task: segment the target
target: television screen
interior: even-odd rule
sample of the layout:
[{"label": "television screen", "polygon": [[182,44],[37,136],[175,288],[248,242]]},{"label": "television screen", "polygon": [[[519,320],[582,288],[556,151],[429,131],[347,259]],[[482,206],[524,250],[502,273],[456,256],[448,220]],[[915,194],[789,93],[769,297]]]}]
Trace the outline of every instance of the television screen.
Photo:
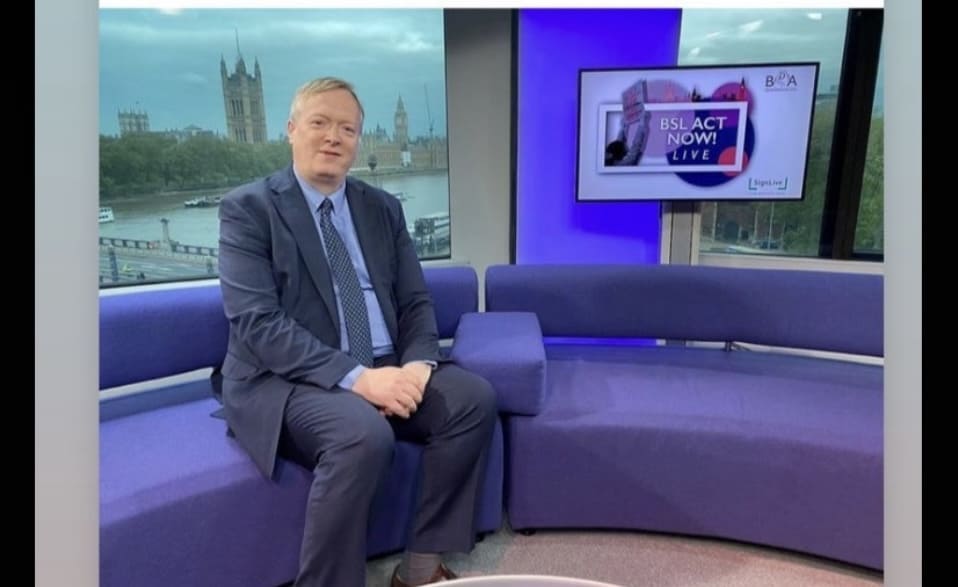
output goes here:
[{"label": "television screen", "polygon": [[592,69],[580,70],[577,160],[577,201],[698,200],[802,200],[803,194],[819,63],[786,63],[629,69]]}]

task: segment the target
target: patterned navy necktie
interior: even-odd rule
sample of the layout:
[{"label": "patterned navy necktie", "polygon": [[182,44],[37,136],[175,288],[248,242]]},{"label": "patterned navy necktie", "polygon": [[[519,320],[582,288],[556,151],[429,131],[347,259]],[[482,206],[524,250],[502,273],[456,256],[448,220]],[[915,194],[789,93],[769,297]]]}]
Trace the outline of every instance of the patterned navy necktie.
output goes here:
[{"label": "patterned navy necktie", "polygon": [[343,311],[349,346],[349,354],[363,365],[369,367],[373,366],[373,357],[368,312],[357,274],[345,245],[332,222],[331,214],[333,208],[332,203],[327,197],[320,206],[320,227],[326,247],[327,256],[339,289],[339,296]]}]

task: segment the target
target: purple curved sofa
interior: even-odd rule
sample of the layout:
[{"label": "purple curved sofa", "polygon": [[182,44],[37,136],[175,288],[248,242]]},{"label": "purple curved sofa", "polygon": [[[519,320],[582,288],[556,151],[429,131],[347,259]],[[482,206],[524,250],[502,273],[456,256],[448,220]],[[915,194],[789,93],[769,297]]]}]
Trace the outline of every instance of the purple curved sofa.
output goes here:
[{"label": "purple curved sofa", "polygon": [[[503,351],[495,357],[481,343],[456,348],[458,362],[487,374],[499,393],[506,424],[506,512],[513,528],[605,528],[636,529],[732,539],[799,551],[877,569],[883,566],[883,366],[856,361],[758,349],[757,345],[881,357],[883,353],[883,281],[880,276],[810,271],[740,269],[694,266],[518,266],[490,266],[485,277],[486,313],[464,316],[459,327],[464,339],[480,341],[495,331]],[[720,343],[688,345],[685,341]]]},{"label": "purple curved sofa", "polygon": [[[219,408],[207,378],[200,381],[168,386],[146,392],[100,400],[100,585],[104,587],[190,587],[228,585],[232,587],[275,587],[295,579],[311,472],[281,459],[275,483],[264,478],[236,442],[225,435],[225,422],[210,415]],[[228,329],[217,284],[194,287],[100,296],[100,390],[219,365],[225,355]],[[390,473],[376,496],[368,534],[369,556],[400,550],[405,542],[415,498],[420,449],[415,445],[398,441]],[[463,313],[476,311],[478,304],[477,276],[471,267],[425,268],[426,280],[435,302],[440,337],[451,338]],[[503,446],[501,427],[497,422],[477,519],[479,532],[497,531],[502,520]]]}]

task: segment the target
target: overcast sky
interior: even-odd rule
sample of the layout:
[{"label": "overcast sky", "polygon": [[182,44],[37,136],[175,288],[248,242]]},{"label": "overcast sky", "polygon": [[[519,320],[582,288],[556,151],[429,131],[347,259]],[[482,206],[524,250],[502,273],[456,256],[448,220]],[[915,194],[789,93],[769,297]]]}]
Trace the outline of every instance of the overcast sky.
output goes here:
[{"label": "overcast sky", "polygon": [[[105,9],[100,11],[100,131],[105,134],[118,134],[117,110],[138,108],[149,113],[152,130],[178,129],[192,124],[225,134],[225,118],[219,71],[221,55],[232,73],[237,57],[236,31],[249,72],[258,58],[263,74],[268,136],[273,140],[284,134],[291,95],[303,81],[328,74],[352,80],[365,107],[367,131],[380,123],[391,135],[397,98],[401,93],[409,118],[411,136],[428,135],[428,115],[433,118],[434,135],[446,135],[443,19],[441,10],[222,9],[164,10]],[[682,65],[783,61],[820,61],[819,92],[827,92],[838,83],[848,10],[769,9],[716,10],[686,9],[683,14],[679,61]],[[881,111],[884,74],[880,71],[875,106]]]},{"label": "overcast sky", "polygon": [[[838,84],[842,60],[848,9],[819,10],[801,9],[724,9],[718,10],[688,9],[683,12],[679,57],[679,64],[684,65],[746,63],[751,62],[820,61],[818,89],[821,94],[829,92]],[[876,109],[881,110],[883,102],[883,72],[880,68],[875,97]]]},{"label": "overcast sky", "polygon": [[402,94],[412,137],[428,135],[426,92],[435,135],[446,135],[443,19],[441,10],[304,10],[216,9],[179,11],[108,9],[100,10],[100,133],[118,135],[117,110],[140,109],[149,113],[151,130],[179,129],[191,124],[225,134],[225,117],[220,74],[220,57],[224,57],[231,74],[237,59],[236,31],[239,35],[239,47],[250,75],[256,58],[262,69],[268,136],[273,140],[284,134],[290,101],[297,86],[310,79],[331,74],[352,81],[365,108],[367,131],[380,123],[392,135],[397,98]]}]

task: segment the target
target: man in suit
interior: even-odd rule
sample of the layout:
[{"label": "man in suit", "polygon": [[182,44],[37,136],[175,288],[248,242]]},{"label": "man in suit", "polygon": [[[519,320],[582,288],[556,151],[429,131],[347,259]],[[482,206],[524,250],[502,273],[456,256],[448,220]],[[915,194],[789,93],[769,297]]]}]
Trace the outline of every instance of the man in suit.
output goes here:
[{"label": "man in suit", "polygon": [[292,166],[230,192],[220,203],[220,277],[225,311],[230,324],[228,351],[221,369],[222,400],[228,427],[265,475],[271,477],[278,454],[313,470],[296,587],[361,587],[365,585],[366,533],[370,506],[378,485],[391,460],[395,438],[424,444],[417,511],[406,551],[391,580],[392,587],[425,584],[456,577],[441,561],[441,552],[472,550],[475,538],[474,518],[495,416],[495,394],[486,380],[440,359],[434,310],[399,201],[388,193],[346,175],[357,155],[364,111],[349,82],[325,77],[304,84],[294,95],[287,127],[292,153]]}]

